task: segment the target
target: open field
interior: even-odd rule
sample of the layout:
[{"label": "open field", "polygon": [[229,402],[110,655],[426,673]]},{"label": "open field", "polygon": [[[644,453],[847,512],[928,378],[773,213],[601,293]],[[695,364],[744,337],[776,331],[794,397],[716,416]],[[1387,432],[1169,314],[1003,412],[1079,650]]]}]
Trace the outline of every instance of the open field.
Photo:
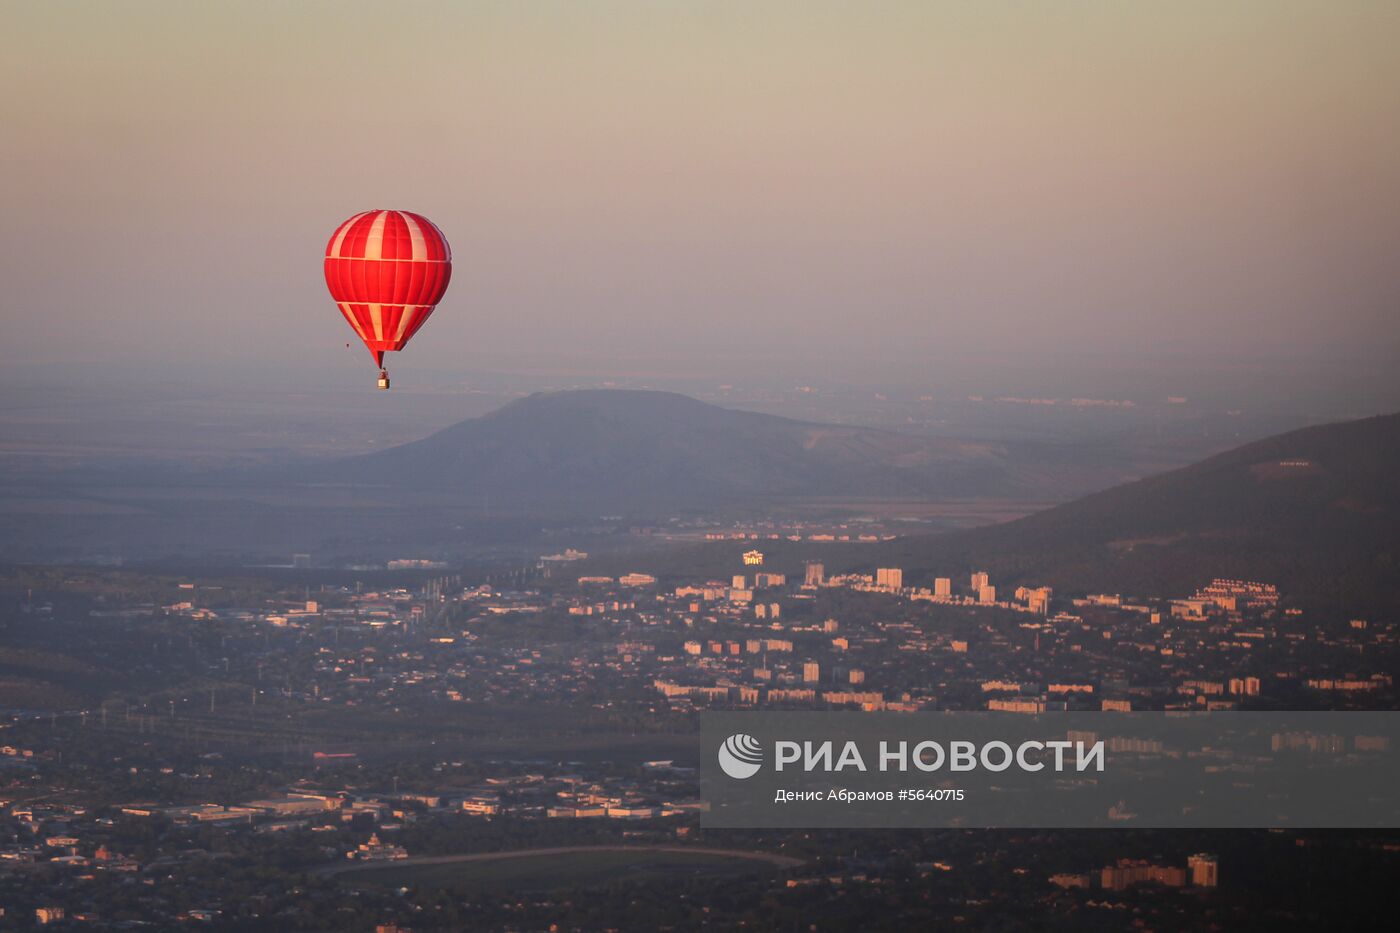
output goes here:
[{"label": "open field", "polygon": [[[534,711],[511,709],[445,711],[441,716],[368,709],[353,711],[306,709],[283,704],[227,706],[212,714],[193,703],[177,703],[173,718],[166,703],[155,701],[143,710],[109,703],[105,718],[99,708],[82,714],[69,707],[51,719],[46,713],[17,728],[12,741],[29,741],[32,736],[63,736],[91,750],[108,749],[114,754],[133,743],[173,754],[204,754],[215,752],[229,759],[312,764],[314,752],[353,753],[355,765],[375,766],[422,756],[445,760],[522,762],[540,765],[565,762],[633,767],[652,759],[670,759],[690,764],[695,758],[695,737],[685,732],[638,731],[592,718],[589,711],[553,705]],[[70,697],[49,684],[13,684],[0,676],[0,698],[23,685],[25,702],[9,705],[31,711],[61,708]],[[35,707],[35,700],[52,699],[48,707]]]}]

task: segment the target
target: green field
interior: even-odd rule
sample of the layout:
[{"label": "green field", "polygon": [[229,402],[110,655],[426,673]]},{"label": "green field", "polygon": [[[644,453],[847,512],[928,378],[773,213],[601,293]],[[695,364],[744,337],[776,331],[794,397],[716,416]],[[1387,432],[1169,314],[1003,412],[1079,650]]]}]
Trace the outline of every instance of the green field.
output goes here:
[{"label": "green field", "polygon": [[414,887],[444,889],[466,892],[485,888],[540,891],[561,888],[601,885],[620,880],[647,881],[773,872],[795,861],[764,855],[701,850],[693,851],[636,847],[588,848],[569,850],[539,850],[526,854],[505,853],[480,855],[426,863],[387,865],[350,871],[341,876],[343,881],[397,887]]}]

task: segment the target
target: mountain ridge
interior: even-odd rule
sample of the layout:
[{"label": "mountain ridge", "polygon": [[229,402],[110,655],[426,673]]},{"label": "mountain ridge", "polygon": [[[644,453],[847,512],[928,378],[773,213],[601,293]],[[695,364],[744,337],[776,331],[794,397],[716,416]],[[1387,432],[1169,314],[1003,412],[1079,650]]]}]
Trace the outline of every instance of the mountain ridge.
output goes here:
[{"label": "mountain ridge", "polygon": [[1309,594],[1315,604],[1326,603],[1334,610],[1385,611],[1400,606],[1400,413],[1304,428],[1256,441],[1179,469],[1115,487],[1007,523],[930,537],[911,537],[880,546],[876,559],[904,565],[909,572],[946,574],[988,569],[1004,584],[1048,583],[1079,592],[1110,585],[1136,595],[1181,595],[1213,576],[1255,578]]},{"label": "mountain ridge", "polygon": [[529,395],[478,418],[463,421],[413,443],[316,466],[301,473],[322,483],[455,490],[490,496],[501,507],[556,508],[566,504],[580,510],[713,506],[821,496],[909,497],[1003,495],[1018,489],[1020,480],[1002,445],[915,436],[880,429],[800,421],[773,415],[723,408],[675,393],[634,390],[583,390]]}]

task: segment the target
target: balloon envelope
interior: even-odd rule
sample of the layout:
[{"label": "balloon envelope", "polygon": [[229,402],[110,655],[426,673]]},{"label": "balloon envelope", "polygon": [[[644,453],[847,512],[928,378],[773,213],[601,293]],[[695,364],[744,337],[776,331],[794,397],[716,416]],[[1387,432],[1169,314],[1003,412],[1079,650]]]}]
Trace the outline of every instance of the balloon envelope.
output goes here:
[{"label": "balloon envelope", "polygon": [[356,214],[338,227],[326,246],[324,269],[327,285],[340,310],[381,367],[385,352],[401,350],[429,317],[447,289],[451,274],[451,252],[448,242],[437,226],[421,215],[405,211],[375,210]]}]

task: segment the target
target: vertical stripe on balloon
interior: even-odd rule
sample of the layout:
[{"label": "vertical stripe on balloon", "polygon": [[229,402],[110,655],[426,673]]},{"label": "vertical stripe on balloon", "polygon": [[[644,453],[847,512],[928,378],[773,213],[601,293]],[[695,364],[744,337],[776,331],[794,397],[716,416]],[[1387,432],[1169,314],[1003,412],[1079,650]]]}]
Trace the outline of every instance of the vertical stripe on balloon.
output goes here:
[{"label": "vertical stripe on balloon", "polygon": [[326,283],[343,316],[378,360],[383,352],[401,349],[422,326],[444,294],[451,277],[451,250],[440,229],[425,217],[410,212],[377,210],[357,213],[338,226],[327,243],[324,264]]}]

